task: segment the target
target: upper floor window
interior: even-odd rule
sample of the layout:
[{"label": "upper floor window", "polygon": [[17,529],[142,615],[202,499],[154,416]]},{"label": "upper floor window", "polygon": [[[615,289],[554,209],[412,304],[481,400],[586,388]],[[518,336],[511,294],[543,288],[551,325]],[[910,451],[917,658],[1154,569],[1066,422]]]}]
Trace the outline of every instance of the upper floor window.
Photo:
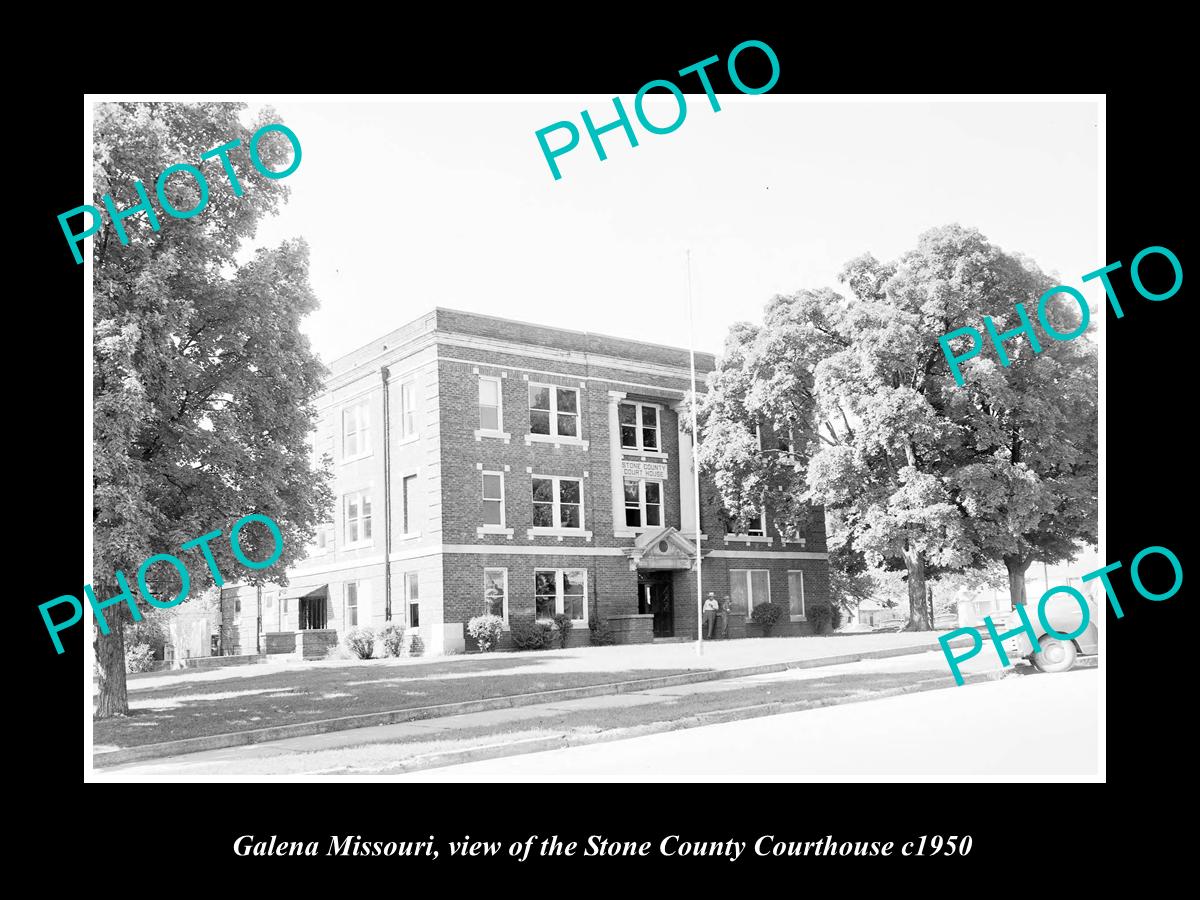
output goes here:
[{"label": "upper floor window", "polygon": [[632,402],[622,402],[619,406],[619,422],[622,448],[629,449],[658,451],[660,447],[659,436],[659,412],[656,406]]},{"label": "upper floor window", "polygon": [[482,476],[483,522],[484,526],[496,526],[503,527],[505,523],[504,506],[504,483],[503,472],[485,472]]},{"label": "upper floor window", "polygon": [[314,541],[315,550],[319,552],[324,552],[334,549],[334,526],[331,522],[317,525]]},{"label": "upper floor window", "polygon": [[582,529],[583,525],[581,479],[554,476],[533,476],[533,527],[546,528]]},{"label": "upper floor window", "polygon": [[662,483],[658,481],[632,479],[626,478],[624,482],[625,508],[626,525],[630,527],[657,526],[662,525]]},{"label": "upper floor window", "polygon": [[500,431],[502,427],[501,378],[489,376],[481,376],[479,382],[479,429],[483,431]]},{"label": "upper floor window", "polygon": [[580,434],[579,427],[579,389],[536,384],[531,383],[529,387],[530,429],[532,434],[577,438]]},{"label": "upper floor window", "polygon": [[345,495],[345,545],[350,546],[368,543],[371,539],[371,499],[368,491],[358,491]]},{"label": "upper floor window", "polygon": [[415,495],[417,476],[413,474],[404,476],[401,480],[401,517],[402,533],[407,535],[415,533],[416,516]]},{"label": "upper floor window", "polygon": [[413,379],[402,383],[400,389],[401,410],[400,415],[400,438],[408,438],[416,435],[416,408],[417,404],[416,393],[416,383]]},{"label": "upper floor window", "polygon": [[370,452],[369,429],[369,404],[365,400],[347,407],[343,411],[343,460],[349,460],[367,456]]},{"label": "upper floor window", "polygon": [[745,532],[739,532],[735,531],[735,521],[726,521],[726,532],[732,534],[743,534],[747,536],[752,536],[761,537],[765,536],[765,526],[763,513],[760,511],[754,517],[747,520]]}]

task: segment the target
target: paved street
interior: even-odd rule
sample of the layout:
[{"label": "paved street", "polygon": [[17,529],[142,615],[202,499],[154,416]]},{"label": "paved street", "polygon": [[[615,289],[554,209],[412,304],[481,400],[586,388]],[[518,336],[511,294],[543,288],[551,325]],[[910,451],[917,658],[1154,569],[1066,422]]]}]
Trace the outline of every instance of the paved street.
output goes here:
[{"label": "paved street", "polygon": [[[1094,668],[1051,676],[1035,675],[1011,677],[995,682],[671,732],[600,745],[578,747],[423,771],[400,777],[402,781],[449,782],[601,780],[640,781],[760,781],[763,776],[754,759],[792,760],[793,770],[775,773],[782,779],[795,781],[885,778],[924,781],[1012,777],[1088,777],[1097,774],[1097,696],[1100,674]],[[652,764],[669,758],[670,766]]]}]

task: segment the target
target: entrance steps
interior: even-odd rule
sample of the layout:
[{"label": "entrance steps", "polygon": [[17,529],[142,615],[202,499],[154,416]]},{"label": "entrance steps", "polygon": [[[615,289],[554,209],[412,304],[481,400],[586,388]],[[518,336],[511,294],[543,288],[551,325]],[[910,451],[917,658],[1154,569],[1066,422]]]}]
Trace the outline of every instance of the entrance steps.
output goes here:
[{"label": "entrance steps", "polygon": [[693,641],[695,639],[693,638],[678,636],[674,637],[654,637],[651,643],[658,644],[684,643]]}]

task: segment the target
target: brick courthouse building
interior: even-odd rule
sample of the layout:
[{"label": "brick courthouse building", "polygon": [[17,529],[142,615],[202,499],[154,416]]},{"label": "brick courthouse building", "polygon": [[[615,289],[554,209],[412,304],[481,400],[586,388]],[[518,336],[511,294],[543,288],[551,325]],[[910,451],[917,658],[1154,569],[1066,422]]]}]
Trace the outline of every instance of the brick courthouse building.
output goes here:
[{"label": "brick courthouse building", "polygon": [[[673,347],[533,325],[488,316],[438,309],[333,362],[320,408],[313,455],[332,457],[336,500],[333,519],[321,528],[306,560],[290,572],[288,587],[262,590],[233,586],[222,592],[224,652],[290,652],[300,640],[305,655],[317,655],[349,627],[401,622],[430,655],[471,649],[465,623],[488,610],[512,622],[569,613],[575,621],[570,644],[588,643],[590,619],[604,617],[619,643],[673,637],[696,638],[695,523],[690,436],[678,428],[678,406],[690,386],[689,353]],[[769,598],[790,607],[791,616],[776,626],[775,634],[806,633],[805,604],[828,599],[829,581],[823,514],[814,510],[806,536],[784,542],[768,507],[744,534],[731,534],[712,486],[701,480],[702,590],[733,598],[730,637],[756,633],[747,610]],[[713,355],[697,353],[698,384],[714,366]]]}]

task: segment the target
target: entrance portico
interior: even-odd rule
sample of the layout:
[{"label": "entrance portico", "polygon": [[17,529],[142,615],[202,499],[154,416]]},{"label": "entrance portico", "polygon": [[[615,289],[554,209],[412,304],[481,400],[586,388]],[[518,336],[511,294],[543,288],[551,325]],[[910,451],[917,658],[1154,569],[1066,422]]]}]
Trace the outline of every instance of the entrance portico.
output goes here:
[{"label": "entrance portico", "polygon": [[[634,546],[623,551],[628,560],[629,569],[638,573],[638,613],[653,615],[653,634],[656,639],[675,636],[675,573],[691,571],[695,566],[696,546],[680,534],[674,527],[666,526],[639,534],[634,542]],[[690,608],[689,598],[680,596],[680,607],[685,610]]]}]

